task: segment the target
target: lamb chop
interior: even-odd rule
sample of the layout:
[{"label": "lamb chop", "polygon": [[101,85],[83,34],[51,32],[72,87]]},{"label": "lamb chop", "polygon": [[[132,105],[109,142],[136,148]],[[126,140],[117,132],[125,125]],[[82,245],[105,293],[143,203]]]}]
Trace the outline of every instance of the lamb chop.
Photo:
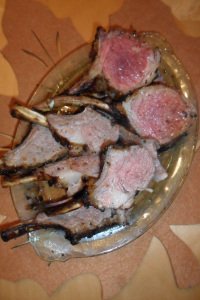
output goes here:
[{"label": "lamb chop", "polygon": [[12,150],[7,152],[2,159],[3,164],[1,165],[0,174],[7,174],[14,173],[18,170],[25,170],[25,171],[36,168],[49,162],[55,161],[59,158],[64,157],[68,153],[68,149],[55,140],[52,135],[49,129],[43,126],[37,125],[33,125],[28,135],[23,142]]},{"label": "lamb chop", "polygon": [[[114,96],[117,94],[122,95],[127,94],[136,89],[152,82],[156,74],[160,59],[160,55],[158,51],[153,49],[141,40],[140,35],[135,33],[119,29],[112,29],[107,32],[101,27],[97,29],[97,31],[91,55],[94,60],[88,73],[68,91],[71,94],[79,94],[86,90],[94,83],[95,79],[98,79],[98,90],[99,89],[104,91],[110,89],[115,91]],[[110,93],[111,97],[112,93]]]},{"label": "lamb chop", "polygon": [[47,120],[50,128],[54,135],[61,141],[67,142],[75,144],[87,145],[90,151],[96,152],[100,152],[101,148],[111,143],[115,143],[118,139],[119,135],[119,127],[116,125],[112,125],[111,121],[95,111],[88,107],[83,111],[84,112],[74,115],[55,115],[51,114],[47,115]]},{"label": "lamb chop", "polygon": [[69,158],[49,165],[44,167],[39,173],[38,177],[46,177],[54,180],[55,185],[63,187],[67,189],[66,195],[71,196],[83,189],[83,187],[86,183],[89,178],[98,178],[100,171],[100,160],[98,155],[89,154],[91,155],[86,155],[78,157]]},{"label": "lamb chop", "polygon": [[[79,156],[84,155],[87,151],[99,153],[102,150],[106,148],[109,144],[113,144],[118,141],[121,141],[124,145],[137,144],[141,143],[140,138],[133,133],[129,131],[124,127],[116,123],[113,117],[100,111],[99,112],[87,106],[83,112],[73,115],[66,115],[50,114],[46,116],[36,112],[33,110],[16,104],[12,109],[12,114],[18,118],[32,122],[36,122],[43,125],[33,125],[29,134],[25,139],[22,144],[5,154],[2,160],[0,171],[0,173],[5,175],[14,174],[17,170],[19,174],[26,174],[38,167],[61,158],[66,155],[73,156]],[[31,173],[31,176],[19,178],[19,176],[9,177],[3,180],[3,186],[6,187],[37,180],[37,176]],[[68,145],[63,146],[53,138],[51,132],[53,133],[60,142]],[[46,128],[49,124],[51,131],[47,128]],[[54,154],[56,150],[57,155]]]},{"label": "lamb chop", "polygon": [[171,142],[185,132],[186,132],[192,123],[192,119],[197,116],[194,108],[188,105],[177,91],[163,85],[156,84],[148,87],[144,87],[132,95],[127,98],[123,105],[124,108],[131,125],[142,138],[151,138],[157,140],[160,145],[166,144]]},{"label": "lamb chop", "polygon": [[[90,149],[88,145],[86,144],[88,139],[90,144],[95,144],[89,141],[89,137],[85,137],[86,131],[83,135],[85,136],[78,137],[76,132],[74,137],[69,136],[73,131],[73,126],[75,126],[79,134],[85,128],[91,132],[94,128],[94,132],[90,138],[97,138],[94,134],[98,132],[100,139],[98,143],[103,143],[97,152],[103,149],[107,144],[114,143],[119,140],[125,145],[132,144],[141,144],[141,139],[133,133],[133,130],[129,130],[129,124],[125,116],[119,111],[116,108],[108,106],[107,112],[101,110],[97,110],[89,106],[85,108],[82,112],[70,115],[66,115],[65,113],[59,114],[50,114],[44,115],[29,108],[19,105],[14,105],[12,108],[12,115],[17,118],[42,125],[50,128],[51,131],[60,142],[64,144],[69,143],[69,155],[75,156],[82,155],[82,151],[84,151],[84,145],[93,152],[94,148]],[[115,137],[110,138],[108,132],[105,131],[112,129],[110,134],[114,133]],[[42,109],[47,109],[46,104]],[[98,122],[99,127],[96,126]],[[104,138],[109,140],[104,140]]]},{"label": "lamb chop", "polygon": [[62,226],[66,229],[68,229],[70,233],[70,239],[73,242],[78,241],[82,237],[86,236],[89,237],[105,228],[118,224],[129,224],[129,217],[131,212],[129,211],[106,209],[103,211],[101,211],[92,206],[87,207],[82,207],[69,213],[49,218],[43,213],[39,214],[36,218],[36,223],[43,224],[52,225],[54,224]]},{"label": "lamb chop", "polygon": [[48,164],[43,167],[41,167],[34,171],[32,171],[32,174],[27,176],[19,176],[15,175],[11,177],[5,178],[2,182],[2,187],[9,187],[14,186],[20,184],[24,184],[33,182],[38,181],[38,183],[45,181],[49,181],[52,186],[60,188],[60,191],[64,192],[64,198],[72,196],[83,189],[87,185],[92,184],[93,180],[98,178],[100,173],[100,159],[98,155],[92,154],[85,154],[85,155],[77,157],[66,158],[54,163]]},{"label": "lamb chop", "polygon": [[[77,243],[79,239],[86,236],[89,237],[103,229],[118,224],[128,224],[130,220],[131,212],[130,208],[134,200],[134,197],[137,191],[146,189],[149,183],[155,176],[158,181],[157,171],[162,172],[161,180],[165,179],[167,174],[159,163],[156,154],[154,145],[151,141],[147,141],[144,146],[132,146],[122,149],[110,147],[107,152],[102,172],[100,177],[95,183],[94,188],[90,187],[89,201],[97,207],[89,206],[89,208],[82,206],[79,198],[77,198],[77,205],[73,202],[73,211],[67,207],[68,213],[62,213],[62,206],[58,215],[50,216],[43,212],[38,214],[34,219],[23,223],[15,227],[8,228],[1,231],[2,240],[6,241],[15,238],[31,231],[43,228],[54,228],[60,230],[64,230],[66,237],[73,243]],[[84,157],[79,158],[71,158],[71,167],[74,165],[76,169],[80,171],[86,168],[93,177],[97,177],[98,169],[93,165],[93,174],[91,174],[91,166],[89,166],[88,159],[86,166],[84,163]],[[57,162],[57,168],[49,168],[49,172],[58,170],[59,177],[63,171],[58,167],[61,162]],[[82,166],[78,163],[79,159],[83,160]],[[68,201],[65,203],[69,206],[70,202]],[[48,166],[45,171],[48,173]],[[93,155],[94,160],[97,155]],[[50,205],[50,208],[54,206]]]},{"label": "lamb chop", "polygon": [[117,224],[128,224],[130,220],[131,210],[119,210],[105,209],[103,212],[91,206],[89,207],[82,207],[76,210],[74,210],[65,214],[53,216],[48,216],[44,213],[39,213],[35,219],[30,222],[23,223],[16,226],[1,230],[1,236],[3,240],[7,242],[11,239],[16,238],[20,236],[29,232],[43,228],[52,228],[64,230],[66,234],[66,238],[70,240],[74,244],[78,242],[82,237],[90,237],[94,234],[104,229]]},{"label": "lamb chop", "polygon": [[137,146],[131,146],[123,149],[111,147],[107,152],[105,161],[102,172],[99,179],[95,183],[94,187],[91,191],[92,204],[100,209],[104,208],[125,209],[130,208],[133,203],[136,192],[139,191],[145,190],[150,182],[155,176],[157,181],[165,179],[167,174],[159,162],[157,156],[154,151],[153,148]]}]

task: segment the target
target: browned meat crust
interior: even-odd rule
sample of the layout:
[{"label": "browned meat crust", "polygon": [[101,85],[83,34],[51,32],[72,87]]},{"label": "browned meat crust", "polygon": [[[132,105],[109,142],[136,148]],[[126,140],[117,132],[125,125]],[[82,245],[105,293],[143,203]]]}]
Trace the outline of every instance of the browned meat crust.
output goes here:
[{"label": "browned meat crust", "polygon": [[96,89],[97,92],[106,91],[110,97],[115,98],[121,95],[127,94],[140,87],[149,84],[154,79],[160,60],[160,55],[158,51],[153,49],[145,43],[140,40],[140,35],[135,32],[126,31],[121,29],[112,29],[107,32],[102,28],[100,26],[97,30],[90,57],[94,60],[88,73],[69,90],[69,94],[78,94],[82,93],[93,85],[93,89]]},{"label": "browned meat crust", "polygon": [[56,141],[53,137],[49,129],[45,127],[38,125],[33,125],[32,129],[22,143],[12,150],[8,151],[4,156],[2,160],[3,160],[3,165],[1,166],[0,173],[5,175],[7,174],[14,173],[19,170],[23,173],[24,169],[26,173],[29,171],[46,163],[55,161],[59,158],[63,157],[68,153],[68,149]]}]

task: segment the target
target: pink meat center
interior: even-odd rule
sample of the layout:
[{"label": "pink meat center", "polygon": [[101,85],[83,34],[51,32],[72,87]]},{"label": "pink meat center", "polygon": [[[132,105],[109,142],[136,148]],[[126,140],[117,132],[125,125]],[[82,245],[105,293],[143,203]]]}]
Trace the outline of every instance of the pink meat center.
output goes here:
[{"label": "pink meat center", "polygon": [[137,119],[140,124],[141,131],[143,136],[155,138],[159,141],[161,141],[170,137],[174,137],[181,132],[182,132],[187,124],[186,118],[187,116],[187,106],[182,100],[178,94],[173,92],[169,93],[169,91],[165,93],[163,92],[159,93],[149,94],[145,100],[141,101],[132,101],[132,111],[136,111]]},{"label": "pink meat center", "polygon": [[126,36],[118,36],[116,37],[108,38],[102,42],[100,54],[100,59],[103,67],[103,71],[104,75],[108,80],[113,87],[124,92],[128,92],[134,85],[143,80],[145,71],[148,61],[148,57],[152,54],[152,50],[146,47],[142,46],[140,42],[135,39],[131,39]]},{"label": "pink meat center", "polygon": [[133,155],[128,155],[125,159],[123,158],[117,162],[117,163],[113,169],[113,174],[115,178],[115,187],[120,191],[126,192],[130,192],[138,189],[139,188],[144,188],[144,187],[151,179],[154,172],[154,166],[153,161],[146,150],[142,149],[136,149]]},{"label": "pink meat center", "polygon": [[96,151],[98,152],[100,150],[101,146],[105,145],[110,142],[115,142],[118,138],[118,126],[114,126],[116,127],[110,125],[109,121],[105,121],[103,122],[99,120],[96,118],[93,124],[88,124],[84,125],[81,129],[81,131],[87,144],[92,151]]}]

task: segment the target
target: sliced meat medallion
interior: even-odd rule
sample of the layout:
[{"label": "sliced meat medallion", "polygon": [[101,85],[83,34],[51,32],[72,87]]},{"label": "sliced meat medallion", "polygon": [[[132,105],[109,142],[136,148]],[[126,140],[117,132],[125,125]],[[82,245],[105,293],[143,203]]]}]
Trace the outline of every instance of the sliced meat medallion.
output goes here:
[{"label": "sliced meat medallion", "polygon": [[47,118],[49,126],[52,131],[61,141],[65,141],[73,144],[86,145],[90,151],[98,153],[103,147],[114,143],[118,140],[119,136],[119,125],[113,125],[110,119],[90,108],[88,106],[84,111],[78,114],[74,115],[60,115],[48,114]]},{"label": "sliced meat medallion", "polygon": [[150,46],[143,42],[141,40],[140,36],[129,31],[114,29],[107,32],[102,28],[98,28],[94,45],[97,48],[92,51],[96,52],[95,59],[88,74],[70,90],[71,93],[75,93],[80,92],[81,88],[87,87],[91,83],[93,79],[100,76],[107,80],[109,86],[122,94],[126,94],[142,86],[149,84],[154,79],[160,60],[160,53],[156,50],[154,51]]},{"label": "sliced meat medallion", "polygon": [[162,145],[170,142],[182,134],[187,131],[192,122],[192,118],[196,115],[194,108],[190,107],[182,98],[180,94],[176,91],[170,88],[163,85],[153,85],[151,86],[142,88],[136,93],[131,96],[129,96],[123,104],[125,110],[128,118],[132,126],[141,137],[146,138],[152,138],[158,141]]},{"label": "sliced meat medallion", "polygon": [[156,161],[151,152],[146,148],[138,146],[132,146],[124,149],[115,149],[110,147],[107,153],[105,161],[101,175],[98,181],[95,183],[93,191],[91,191],[91,197],[93,205],[99,208],[104,208],[125,209],[130,207],[133,203],[135,195],[137,191],[145,190],[150,182],[154,177],[156,173]]},{"label": "sliced meat medallion", "polygon": [[98,155],[90,154],[92,155],[88,155],[66,159],[50,165],[43,168],[43,171],[45,175],[55,178],[57,183],[63,187],[67,188],[67,196],[72,196],[73,195],[82,189],[84,185],[85,179],[90,178],[96,178],[99,176],[100,168],[100,160]]},{"label": "sliced meat medallion", "polygon": [[25,140],[18,146],[12,150],[11,150],[4,155],[3,160],[4,165],[1,170],[1,174],[20,168],[24,169],[33,168],[40,166],[50,161],[54,161],[63,156],[68,152],[68,148],[64,147],[54,139],[49,129],[45,127],[38,125],[34,125]]}]

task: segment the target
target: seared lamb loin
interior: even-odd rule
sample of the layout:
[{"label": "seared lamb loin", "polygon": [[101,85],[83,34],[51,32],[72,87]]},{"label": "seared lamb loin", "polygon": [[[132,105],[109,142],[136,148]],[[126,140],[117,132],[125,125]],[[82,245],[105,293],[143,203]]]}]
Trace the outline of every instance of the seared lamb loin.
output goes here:
[{"label": "seared lamb loin", "polygon": [[143,42],[141,40],[140,36],[135,33],[119,29],[114,29],[107,32],[102,28],[98,28],[92,52],[95,58],[88,73],[77,83],[69,90],[69,94],[76,94],[89,87],[94,81],[94,79],[99,78],[103,81],[102,85],[104,90],[106,85],[112,88],[120,94],[126,94],[142,86],[149,84],[154,79],[160,60],[160,55],[158,50],[153,50],[150,46]]},{"label": "seared lamb loin", "polygon": [[3,160],[3,164],[0,171],[1,174],[8,174],[20,169],[24,170],[28,169],[32,169],[45,164],[45,163],[57,160],[59,158],[63,157],[69,150],[56,141],[53,137],[50,130],[48,128],[38,125],[33,125],[31,130],[28,135],[23,142],[12,150],[8,151],[4,156],[2,160]]},{"label": "seared lamb loin", "polygon": [[142,138],[152,138],[158,141],[162,145],[170,142],[182,134],[187,131],[192,122],[192,120],[196,115],[194,108],[188,105],[182,98],[180,94],[176,91],[170,88],[163,85],[156,84],[151,86],[141,88],[141,89],[132,95],[127,98],[123,105],[124,108],[131,125]]},{"label": "seared lamb loin", "polygon": [[[103,208],[126,209],[130,207],[133,203],[135,195],[137,191],[145,190],[152,179],[154,179],[154,175],[158,179],[157,171],[161,172],[161,165],[156,163],[157,159],[152,152],[152,148],[149,152],[148,147],[132,146],[123,149],[119,149],[110,147],[107,153],[101,176],[95,184],[94,188],[91,192],[91,196],[93,205],[101,209]],[[160,178],[163,179],[167,176],[166,172],[162,168],[163,174]]]}]

